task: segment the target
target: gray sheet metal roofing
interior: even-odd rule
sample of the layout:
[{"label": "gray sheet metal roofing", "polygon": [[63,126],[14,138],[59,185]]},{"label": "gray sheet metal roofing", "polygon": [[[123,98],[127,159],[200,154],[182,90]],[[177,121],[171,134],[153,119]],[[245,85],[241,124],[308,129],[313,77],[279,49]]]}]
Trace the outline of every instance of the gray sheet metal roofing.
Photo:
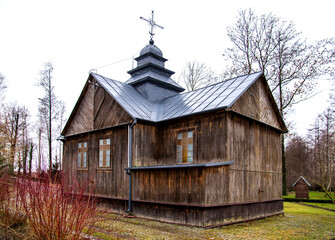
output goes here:
[{"label": "gray sheet metal roofing", "polygon": [[109,79],[98,74],[90,73],[106,91],[118,102],[131,117],[154,122],[158,122],[204,112],[227,108],[231,107],[240,96],[263,74],[260,72],[251,74],[237,77],[199,89],[193,91],[180,94],[166,98],[158,102],[151,102],[146,99],[133,87],[127,84],[115,80]]}]

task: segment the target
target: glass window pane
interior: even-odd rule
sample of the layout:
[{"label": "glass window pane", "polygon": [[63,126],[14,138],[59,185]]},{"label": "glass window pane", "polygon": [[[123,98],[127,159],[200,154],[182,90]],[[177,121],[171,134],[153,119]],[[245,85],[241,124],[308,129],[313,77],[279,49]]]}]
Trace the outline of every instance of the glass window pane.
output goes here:
[{"label": "glass window pane", "polygon": [[87,167],[86,160],[85,158],[83,162],[83,167],[86,168]]},{"label": "glass window pane", "polygon": [[81,143],[79,143],[78,146],[78,148],[81,148]]},{"label": "glass window pane", "polygon": [[84,142],[84,146],[86,149],[87,145],[87,142]]},{"label": "glass window pane", "polygon": [[177,163],[192,163],[193,161],[193,149],[194,151],[193,144],[193,139],[194,135],[193,131],[187,131],[189,132],[178,133],[177,136],[177,150],[176,148],[177,154],[176,152],[177,158]]},{"label": "glass window pane", "polygon": [[110,139],[106,139],[106,144],[109,145],[110,145]]},{"label": "glass window pane", "polygon": [[103,140],[101,138],[100,143],[100,145],[103,145]]}]

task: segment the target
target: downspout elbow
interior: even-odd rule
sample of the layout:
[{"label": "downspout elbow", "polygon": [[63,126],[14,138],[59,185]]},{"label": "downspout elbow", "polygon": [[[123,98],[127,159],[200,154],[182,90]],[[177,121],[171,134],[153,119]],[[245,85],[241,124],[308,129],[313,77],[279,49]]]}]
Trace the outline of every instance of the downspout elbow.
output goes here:
[{"label": "downspout elbow", "polygon": [[135,117],[134,120],[130,127],[132,129],[134,126],[135,125],[137,124],[137,119]]}]

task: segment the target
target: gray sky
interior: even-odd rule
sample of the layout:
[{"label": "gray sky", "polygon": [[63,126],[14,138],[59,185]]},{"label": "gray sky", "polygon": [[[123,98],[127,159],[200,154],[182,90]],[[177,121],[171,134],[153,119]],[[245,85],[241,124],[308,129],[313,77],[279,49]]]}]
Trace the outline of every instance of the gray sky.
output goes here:
[{"label": "gray sky", "polygon": [[[8,86],[5,101],[15,101],[28,107],[34,116],[37,112],[38,98],[43,94],[35,84],[44,63],[50,60],[55,68],[53,78],[57,96],[66,103],[68,116],[72,110],[87,79],[89,70],[112,63],[120,62],[98,69],[98,73],[110,78],[124,82],[130,77],[126,72],[132,68],[132,57],[138,56],[139,52],[149,41],[149,25],[138,17],[150,18],[151,10],[154,10],[157,24],[164,26],[164,30],[155,29],[155,43],[163,52],[164,57],[168,59],[165,67],[176,72],[176,80],[187,61],[196,60],[204,63],[220,74],[224,67],[223,50],[231,44],[226,35],[226,27],[234,24],[239,9],[253,8],[258,15],[271,12],[285,20],[294,22],[305,38],[312,41],[324,38],[335,37],[334,18],[335,0],[321,1],[239,1],[183,1],[179,0],[161,1],[108,1],[32,0],[26,1],[0,0],[0,72],[6,77]],[[327,81],[320,79],[319,95],[311,100],[302,103],[290,117],[295,120],[296,131],[304,134],[307,127],[313,122],[315,117],[325,108],[330,85]]]}]

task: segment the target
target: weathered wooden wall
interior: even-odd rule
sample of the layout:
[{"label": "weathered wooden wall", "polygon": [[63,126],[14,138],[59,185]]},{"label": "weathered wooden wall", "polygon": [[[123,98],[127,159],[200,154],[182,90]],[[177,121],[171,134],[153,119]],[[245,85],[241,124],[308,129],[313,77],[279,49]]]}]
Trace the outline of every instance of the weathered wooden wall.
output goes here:
[{"label": "weathered wooden wall", "polygon": [[92,85],[97,83],[93,78],[89,80],[92,84],[87,83],[86,84],[80,97],[77,103],[63,132],[64,137],[69,136],[87,132],[94,130],[102,129],[129,123],[133,120],[129,114],[102,88],[96,85]]},{"label": "weathered wooden wall", "polygon": [[186,169],[175,169],[153,170],[147,170],[137,171],[133,173],[133,199],[136,200],[155,202],[179,204],[202,204],[204,199],[206,186],[204,180],[204,168],[188,168]]},{"label": "weathered wooden wall", "polygon": [[66,135],[71,135],[85,132],[94,130],[93,129],[93,114],[94,92],[94,88],[91,84],[87,84],[84,89],[83,92],[84,90],[83,96],[81,96],[79,101],[81,102],[71,115],[73,114],[72,118],[70,120],[69,126],[66,126]]},{"label": "weathered wooden wall", "polygon": [[195,129],[194,154],[193,163],[200,163],[233,161],[234,164],[227,166],[202,168],[178,169],[144,170],[135,172],[133,185],[134,191],[134,198],[148,201],[167,202],[186,204],[215,205],[247,202],[264,201],[276,199],[281,199],[281,163],[280,132],[273,128],[231,112],[223,112],[210,116],[203,116],[189,120],[180,121],[156,127],[148,125],[136,125],[134,139],[135,143],[147,142],[134,149],[134,166],[172,165],[176,164],[176,131],[183,129]]},{"label": "weathered wooden wall", "polygon": [[226,193],[229,194],[229,203],[238,202],[244,202],[263,201],[277,199],[281,199],[281,180],[282,178],[280,132],[263,124],[245,118],[231,112],[228,118],[227,124],[229,140],[228,145],[229,158],[235,163],[229,167],[229,191]]},{"label": "weathered wooden wall", "polygon": [[[90,185],[98,196],[102,196],[125,199],[128,195],[128,177],[124,170],[128,165],[128,126],[114,128],[100,132],[79,135],[66,140],[66,144],[64,144],[63,167],[65,176],[72,182],[74,176],[80,179],[88,181]],[[111,139],[111,168],[98,168],[99,150],[99,139],[105,139],[107,138]],[[88,169],[77,169],[78,143],[87,141],[88,147]]]},{"label": "weathered wooden wall", "polygon": [[100,87],[95,87],[94,104],[94,113],[93,117],[94,125],[94,129],[100,129],[107,128],[113,126],[118,126],[124,124],[130,123],[133,119],[104,89]]},{"label": "weathered wooden wall", "polygon": [[199,163],[222,162],[227,161],[227,151],[225,150],[227,146],[226,116],[226,112],[220,112],[218,113],[206,114],[189,118],[162,123],[156,125],[140,124],[135,125],[134,130],[134,144],[133,155],[134,157],[133,166],[173,165],[177,163],[176,158],[176,139],[177,131],[183,130],[185,131],[194,130],[194,152],[193,163]]},{"label": "weathered wooden wall", "polygon": [[284,130],[284,126],[282,124],[279,120],[276,114],[275,109],[273,105],[275,104],[269,96],[266,91],[267,87],[260,77],[232,106],[232,110],[246,116],[267,124],[275,128],[279,129]]}]

